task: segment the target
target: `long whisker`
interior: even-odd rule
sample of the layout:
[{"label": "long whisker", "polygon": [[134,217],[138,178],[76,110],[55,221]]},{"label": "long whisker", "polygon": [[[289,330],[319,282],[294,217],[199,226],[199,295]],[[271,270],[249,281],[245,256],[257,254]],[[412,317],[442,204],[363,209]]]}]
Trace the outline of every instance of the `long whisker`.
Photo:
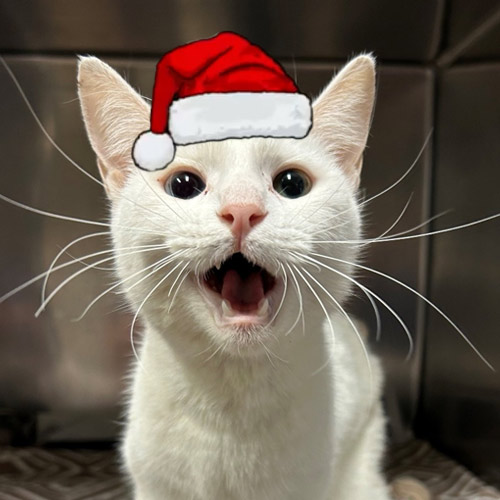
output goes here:
[{"label": "long whisker", "polygon": [[370,381],[371,392],[373,392],[373,375],[369,355],[364,342],[360,333],[358,329],[352,320],[349,315],[338,301],[318,280],[314,278],[312,274],[305,269],[302,271],[310,277],[316,284],[327,296],[341,312],[344,315],[354,332],[362,349],[369,373]]},{"label": "long whisker", "polygon": [[399,215],[391,225],[391,226],[382,233],[378,238],[382,238],[384,237],[392,231],[397,225],[399,223],[406,212],[410,204],[413,197],[413,193],[412,193],[406,203],[403,209]]},{"label": "long whisker", "polygon": [[[331,319],[331,318],[326,309],[326,308],[314,288],[307,280],[298,268],[297,266],[292,264],[293,267],[311,291],[315,297],[324,313],[330,329],[332,336],[333,340],[335,340],[335,333]],[[328,359],[325,364],[324,364],[312,373],[311,376],[315,376],[327,366],[331,359]]]},{"label": "long whisker", "polygon": [[[359,209],[376,199],[382,196],[390,191],[400,184],[411,172],[417,164],[424,152],[433,134],[432,128],[426,137],[422,146],[415,159],[410,166],[402,176],[389,186],[378,193],[360,202],[356,205],[354,205],[336,214],[337,217],[346,213],[354,209]],[[317,209],[314,213],[321,208],[324,204]],[[329,199],[334,195],[332,194],[328,199]]]},{"label": "long whisker", "polygon": [[[39,274],[30,279],[11,290],[2,296],[0,296],[0,304],[12,296],[26,288],[32,284],[40,280],[49,275],[49,270]],[[84,256],[79,258],[91,258],[115,252],[119,250],[123,250],[125,248],[112,249],[95,252]],[[72,260],[53,267],[50,273],[53,273],[59,270],[75,264],[78,262],[74,260]],[[145,246],[129,247],[125,247],[128,248],[142,248],[154,250],[157,249],[168,248],[164,245],[143,245]]]},{"label": "long whisker", "polygon": [[57,262],[62,255],[70,248],[74,245],[84,240],[98,236],[110,235],[108,231],[93,233],[89,235],[85,235],[75,239],[62,248],[60,251],[52,261],[48,269],[42,285],[41,298],[42,304],[45,299],[46,290],[49,278]]},{"label": "long whisker", "polygon": [[97,302],[106,295],[115,289],[121,286],[126,282],[154,267],[152,271],[148,273],[129,287],[127,289],[128,292],[152,275],[160,270],[181,255],[187,251],[183,250],[167,256],[134,273],[131,275],[108,288],[92,300],[78,317],[74,319],[75,322],[80,321]]},{"label": "long whisker", "polygon": [[42,215],[62,220],[104,227],[119,227],[130,230],[141,232],[147,234],[157,234],[157,231],[150,231],[143,228],[132,227],[113,225],[110,223],[95,221],[64,215],[35,208],[22,203],[0,194],[0,200],[2,200],[17,207],[39,215]]},{"label": "long whisker", "polygon": [[411,172],[417,164],[422,156],[433,134],[433,128],[427,135],[421,148],[413,162],[403,175],[392,184],[380,192],[362,201],[358,205],[359,208],[369,203],[390,191],[400,184]]},{"label": "long whisker", "polygon": [[140,366],[144,369],[142,365],[136,350],[134,340],[134,335],[135,325],[137,321],[139,315],[142,309],[148,300],[153,294],[168,278],[179,266],[183,264],[183,261],[179,261],[164,277],[162,277],[159,281],[151,290],[142,301],[134,315],[130,329],[130,341],[132,350],[134,355]]},{"label": "long whisker", "polygon": [[430,223],[445,215],[449,214],[452,210],[447,210],[437,214],[410,228],[400,232],[389,235],[384,235],[384,239],[392,238],[409,234],[428,225]]},{"label": "long whisker", "polygon": [[[105,184],[88,172],[72,159],[54,140],[50,135],[38,117],[15,75],[6,62],[4,58],[0,55],[0,61],[9,75],[20,95],[41,131],[49,142],[56,150],[64,158],[73,166],[90,179],[104,188]],[[155,213],[145,206],[138,204],[135,200],[131,200],[125,197],[123,197],[141,209],[145,210],[165,218],[167,218],[160,213]],[[175,213],[175,211],[163,200],[164,205],[171,209]]]},{"label": "long whisker", "polygon": [[112,226],[108,223],[87,220],[55,213],[35,208],[24,204],[0,194],[0,199],[13,205],[31,212],[41,215],[47,216],[58,219],[74,222],[105,227],[109,227]]},{"label": "long whisker", "polygon": [[54,141],[41,122],[24,92],[18,80],[2,56],[0,56],[0,62],[4,67],[17,89],[21,97],[38,126],[49,142],[69,163],[75,167],[86,176],[98,184],[104,187],[104,184],[80,166],[60,148],[56,142]]},{"label": "long whisker", "polygon": [[300,253],[293,254],[298,258],[306,259],[309,262],[313,262],[330,271],[346,279],[352,283],[365,293],[365,295],[369,298],[377,317],[377,332],[376,339],[380,340],[381,324],[380,316],[378,309],[373,301],[372,297],[379,301],[393,316],[401,326],[407,337],[409,345],[408,351],[405,361],[409,360],[413,354],[414,350],[414,343],[409,329],[402,319],[391,306],[378,295],[370,289],[360,283],[350,276],[311,257]]},{"label": "long whisker", "polygon": [[[170,314],[170,312],[172,308],[176,298],[182,286],[182,285],[186,279],[188,277],[189,273],[186,273],[183,277],[181,281],[179,283],[172,298],[171,302],[168,309],[167,314]],[[186,266],[185,266],[181,272],[183,272]]]},{"label": "long whisker", "polygon": [[495,369],[480,352],[462,331],[443,311],[425,296],[405,283],[393,277],[382,272],[363,265],[350,262],[333,257],[315,253],[311,253],[311,255],[346,264],[365,270],[385,278],[401,286],[421,299],[439,314],[444,319],[448,322],[469,346],[474,352],[491,370],[495,372]]},{"label": "long whisker", "polygon": [[[55,295],[67,284],[78,276],[100,264],[111,261],[115,259],[115,255],[111,255],[113,256],[102,259],[90,264],[76,272],[61,282],[41,304],[35,313],[35,317],[38,317]],[[137,250],[137,247],[129,247],[135,249],[130,252],[123,252],[122,254],[123,256],[146,252],[151,251],[155,251],[164,246],[160,246],[159,248],[150,248]],[[107,253],[109,251],[102,251]]]},{"label": "long whisker", "polygon": [[279,314],[281,310],[286,296],[287,290],[287,276],[282,264],[280,262],[281,269],[283,273],[284,281],[283,279],[284,285],[284,289],[279,305],[274,314],[270,320],[265,326],[266,328],[270,326],[275,320]]},{"label": "long whisker", "polygon": [[299,284],[297,279],[292,269],[289,264],[286,264],[292,278],[296,291],[299,304],[299,310],[296,318],[293,324],[285,334],[286,337],[292,332],[301,318],[302,318],[302,327],[303,335],[305,335],[305,322],[303,308],[303,299]]},{"label": "long whisker", "polygon": [[[388,234],[395,226],[399,223],[406,212],[412,199],[413,195],[411,195],[406,203],[404,207],[398,216],[388,229],[387,229],[380,235],[376,238],[381,238]],[[315,232],[316,238],[319,234],[326,233],[330,233],[343,226],[351,223],[351,221],[347,219],[342,223],[332,227],[326,227]],[[337,214],[335,214],[326,220],[329,220],[337,218]],[[368,243],[364,243],[367,245]]]},{"label": "long whisker", "polygon": [[170,297],[172,292],[180,277],[190,263],[191,262],[186,262],[186,263],[182,269],[179,272],[177,276],[171,286],[167,295],[167,297]]},{"label": "long whisker", "polygon": [[401,241],[420,238],[456,231],[487,222],[496,219],[500,217],[500,213],[498,213],[493,215],[474,221],[449,228],[411,235],[398,237],[387,236],[383,238],[378,238],[359,240],[313,240],[308,243],[318,243],[325,244],[329,243],[336,244],[352,244],[375,243]]},{"label": "long whisker", "polygon": [[[67,254],[75,263],[79,263],[84,266],[88,266],[90,264],[84,260],[88,257],[84,256],[77,256],[70,252],[66,252]],[[102,271],[107,272],[114,271],[115,268],[112,263],[111,265],[107,266],[108,267],[102,266],[94,266],[93,269]]]}]

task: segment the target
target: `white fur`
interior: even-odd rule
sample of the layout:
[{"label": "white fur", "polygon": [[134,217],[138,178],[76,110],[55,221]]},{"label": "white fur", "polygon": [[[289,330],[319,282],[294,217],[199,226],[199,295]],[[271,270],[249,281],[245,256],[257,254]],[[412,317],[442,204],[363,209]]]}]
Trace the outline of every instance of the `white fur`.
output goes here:
[{"label": "white fur", "polygon": [[[163,172],[146,173],[133,166],[129,149],[111,145],[103,119],[130,140],[130,149],[148,114],[131,124],[127,115],[136,95],[115,72],[94,58],[84,59],[80,66],[80,93],[90,139],[96,150],[107,190],[112,199],[112,222],[118,276],[124,280],[155,262],[158,258],[179,251],[184,252],[166,270],[177,264],[185,272],[178,281],[176,271],[158,286],[166,272],[157,273],[130,289],[130,282],[123,281],[130,305],[136,311],[154,287],[159,286],[144,304],[140,315],[144,329],[139,363],[135,366],[123,449],[124,461],[138,500],[389,500],[388,492],[379,470],[384,444],[384,421],[379,401],[382,379],[378,362],[371,356],[369,366],[352,325],[319,290],[331,319],[326,321],[322,308],[308,287],[301,282],[305,330],[300,319],[291,332],[300,304],[291,276],[281,311],[271,325],[249,329],[218,325],[193,276],[232,255],[235,241],[228,224],[217,215],[228,204],[263,206],[267,215],[244,239],[242,251],[250,259],[279,275],[282,267],[297,265],[311,273],[341,303],[350,293],[351,283],[337,275],[302,264],[291,252],[306,254],[315,249],[344,260],[356,261],[357,247],[345,245],[322,247],[311,243],[317,233],[339,239],[360,239],[360,219],[355,193],[370,118],[373,96],[373,60],[363,55],[345,67],[314,105],[314,127],[305,139],[247,139],[205,143],[178,147],[173,163]],[[311,176],[313,186],[309,195],[294,199],[283,198],[272,189],[272,178],[289,164],[301,168]],[[162,187],[171,172],[181,169],[193,170],[206,180],[206,192],[188,200],[173,198]],[[167,250],[126,255],[119,248],[165,242]],[[95,92],[93,85],[103,85],[101,75],[106,75],[110,92]],[[340,98],[344,114],[328,113]],[[351,276],[351,265],[338,265],[338,270]],[[181,283],[179,294],[171,293],[172,285]],[[349,133],[334,135],[345,124]]]}]

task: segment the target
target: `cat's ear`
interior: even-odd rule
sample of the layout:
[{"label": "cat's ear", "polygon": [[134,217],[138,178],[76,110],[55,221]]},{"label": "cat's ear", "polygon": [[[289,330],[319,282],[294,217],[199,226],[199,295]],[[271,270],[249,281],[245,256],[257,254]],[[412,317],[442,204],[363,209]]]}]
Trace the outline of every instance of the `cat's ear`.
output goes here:
[{"label": "cat's ear", "polygon": [[96,154],[99,168],[108,196],[112,199],[117,197],[129,171],[135,167],[131,155],[133,144],[138,135],[145,130],[149,129],[149,106],[135,90],[114,70],[109,66],[95,57],[80,57],[78,68],[78,89],[80,102],[87,133],[93,149]]},{"label": "cat's ear", "polygon": [[311,133],[320,139],[335,157],[340,165],[348,174],[355,184],[359,184],[364,149],[366,144],[372,115],[375,93],[375,59],[369,55],[361,55],[350,61],[333,79],[313,104],[313,127]]}]

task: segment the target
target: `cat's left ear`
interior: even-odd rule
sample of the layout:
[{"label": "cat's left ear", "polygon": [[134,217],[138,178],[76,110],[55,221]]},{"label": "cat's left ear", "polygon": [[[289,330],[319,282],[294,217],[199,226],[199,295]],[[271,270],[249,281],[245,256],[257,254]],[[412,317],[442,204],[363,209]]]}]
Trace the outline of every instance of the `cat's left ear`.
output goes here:
[{"label": "cat's left ear", "polygon": [[363,158],[363,152],[365,148],[370,126],[375,96],[375,59],[369,55],[361,55],[350,61],[333,79],[313,104],[313,125],[311,134],[319,138],[326,146],[329,152],[334,155],[339,164],[357,187],[359,180]]},{"label": "cat's left ear", "polygon": [[128,174],[135,168],[131,154],[132,148],[135,140],[142,131],[149,128],[150,107],[135,90],[112,68],[97,58],[93,57],[83,57],[79,59],[78,76],[78,88],[83,117],[90,142],[97,156],[97,162],[108,196],[112,199],[117,198]]}]

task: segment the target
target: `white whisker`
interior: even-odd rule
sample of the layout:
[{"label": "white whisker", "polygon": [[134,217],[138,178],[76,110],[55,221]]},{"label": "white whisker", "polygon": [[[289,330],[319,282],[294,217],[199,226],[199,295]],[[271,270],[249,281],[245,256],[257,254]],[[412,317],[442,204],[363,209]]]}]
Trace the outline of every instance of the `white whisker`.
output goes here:
[{"label": "white whisker", "polygon": [[[400,232],[389,235],[386,237],[391,238],[396,237],[408,234],[421,228],[426,226],[431,222],[432,222],[445,215],[446,215],[451,212],[451,210],[447,210],[435,215],[418,224],[410,228]],[[384,235],[384,239],[388,239],[385,237]],[[379,235],[379,237],[377,239],[381,237]]]},{"label": "white whisker", "polygon": [[401,286],[415,295],[422,300],[438,313],[441,317],[447,321],[469,346],[474,352],[492,371],[496,371],[495,369],[480,352],[462,331],[441,309],[419,292],[405,283],[393,277],[382,272],[369,267],[347,261],[333,257],[327,256],[321,254],[311,253],[313,255],[353,266],[367,271],[383,277]]},{"label": "white whisker", "polygon": [[[35,317],[38,317],[55,295],[67,284],[78,276],[100,264],[111,261],[115,259],[114,255],[90,264],[76,272],[61,282],[49,295],[41,304],[35,313]],[[137,250],[137,247],[130,247],[134,251],[121,253],[123,256],[132,255],[139,253],[153,251],[163,248],[163,246],[156,248],[150,248]],[[103,251],[103,253],[108,253],[111,251]]]},{"label": "white whisker", "polygon": [[167,295],[167,297],[170,297],[172,292],[180,277],[186,268],[187,268],[190,263],[188,261],[185,265],[179,272],[171,286]]},{"label": "white whisker", "polygon": [[[1,55],[0,57],[0,61],[9,75],[20,95],[41,131],[51,145],[55,148],[57,152],[73,166],[90,179],[104,188],[105,184],[88,172],[71,158],[54,140],[50,135],[38,117],[15,75]],[[134,200],[127,200],[140,208],[160,216],[165,217],[161,214],[157,214],[153,212],[147,207],[139,204]],[[163,203],[168,206],[164,200]],[[121,196],[125,199],[128,198]]]},{"label": "white whisker", "polygon": [[279,314],[281,310],[286,296],[287,290],[287,276],[282,264],[280,262],[280,266],[283,273],[284,283],[284,288],[280,302],[277,309],[276,310],[272,317],[269,321],[265,326],[265,328],[268,328],[275,320]]},{"label": "white whisker", "polygon": [[378,238],[382,238],[391,232],[397,225],[399,223],[406,212],[410,204],[413,197],[413,193],[412,193],[406,203],[403,209],[399,215],[391,225],[391,226],[382,233]]},{"label": "white whisker", "polygon": [[[172,297],[172,299],[168,309],[167,314],[170,314],[170,312],[172,308],[179,291],[187,277],[188,277],[189,273],[186,273],[183,277],[181,281],[179,283]],[[180,275],[185,270],[189,263],[187,263],[185,267],[182,269]],[[169,290],[169,294],[170,296],[170,292]],[[170,287],[173,288],[173,287],[174,286]]]},{"label": "white whisker", "polygon": [[394,317],[399,323],[403,329],[408,340],[409,346],[406,360],[410,359],[414,351],[414,343],[409,329],[402,319],[391,306],[378,295],[370,289],[360,283],[355,279],[339,270],[325,264],[318,260],[304,254],[296,253],[296,257],[305,259],[309,262],[311,261],[332,272],[346,279],[352,283],[365,293],[365,294],[370,300],[374,309],[377,319],[377,330],[376,339],[380,340],[381,324],[380,315],[376,306],[371,297],[373,297],[381,303]]},{"label": "white whisker", "polygon": [[369,355],[364,342],[360,333],[358,329],[347,312],[345,310],[336,298],[310,273],[305,269],[302,271],[310,277],[316,284],[327,296],[341,312],[345,317],[349,323],[355,334],[362,349],[369,373],[370,381],[371,392],[373,392],[373,375]]},{"label": "white whisker", "polygon": [[83,219],[50,212],[32,207],[29,206],[0,194],[0,199],[18,207],[37,214],[46,216],[51,217],[57,219],[86,224],[106,227],[110,227],[110,224],[102,222]]},{"label": "white whisker", "polygon": [[97,302],[107,294],[121,286],[126,282],[143,273],[154,266],[154,269],[126,289],[126,293],[130,291],[142,282],[163,268],[185,252],[185,250],[167,256],[134,273],[131,275],[108,288],[92,300],[78,317],[73,320],[74,322],[80,321]]},{"label": "white whisker", "polygon": [[147,301],[152,295],[168,278],[180,265],[182,265],[183,261],[179,261],[165,276],[163,276],[160,280],[150,291],[142,301],[134,315],[130,329],[130,340],[131,346],[134,356],[143,370],[145,370],[140,360],[135,347],[134,338],[134,331],[136,322],[141,311]]},{"label": "white whisker", "polygon": [[48,269],[45,277],[43,282],[41,294],[41,302],[45,301],[45,296],[48,280],[57,262],[62,255],[70,248],[74,245],[84,240],[98,236],[108,235],[110,233],[107,231],[105,232],[101,232],[93,233],[89,235],[85,235],[75,239],[62,248],[60,251],[52,261]]},{"label": "white whisker", "polygon": [[0,56],[0,61],[9,75],[20,95],[41,131],[53,147],[72,165],[89,178],[103,187],[105,185],[95,177],[93,176],[79,165],[60,148],[58,144],[54,141],[41,122],[28,99],[16,77],[2,56]]},{"label": "white whisker", "polygon": [[[65,268],[75,264],[79,261],[72,260],[53,267],[50,271],[46,271],[37,275],[23,283],[6,293],[2,296],[0,296],[0,304],[14,295],[19,292],[38,281],[57,271]],[[109,249],[107,250],[100,251],[89,254],[79,258],[91,258],[112,253],[120,249]],[[146,245],[139,247],[140,246],[133,247],[129,247],[130,249],[137,248],[142,248],[154,250],[157,249],[168,248],[163,245]]]},{"label": "white whisker", "polygon": [[294,273],[289,264],[286,264],[292,278],[296,291],[299,304],[299,310],[296,318],[293,324],[285,334],[286,337],[292,332],[301,318],[302,318],[302,327],[303,335],[305,335],[305,322],[303,308],[303,299],[299,284],[297,279]]},{"label": "white whisker", "polygon": [[113,225],[112,224],[99,221],[94,221],[60,214],[32,207],[18,201],[12,199],[4,195],[0,194],[0,199],[14,206],[36,214],[50,217],[56,219],[79,223],[104,227],[118,227],[129,230],[136,231],[146,234],[159,234],[155,231],[152,231],[141,228]]},{"label": "white whisker", "polygon": [[[431,130],[426,137],[423,145],[417,155],[417,156],[410,166],[403,175],[392,184],[380,192],[358,203],[358,204],[348,208],[334,215],[337,217],[349,212],[352,210],[361,208],[365,205],[382,196],[390,191],[400,184],[411,172],[414,168],[420,159],[428,144],[433,134],[433,130]],[[316,213],[322,206],[329,201],[334,194],[334,192],[326,201],[311,214],[307,215],[310,217]],[[340,188],[343,184],[341,182]]]},{"label": "white whisker", "polygon": [[[312,292],[324,313],[329,326],[332,337],[332,341],[335,342],[335,333],[331,319],[330,315],[328,314],[327,310],[316,291],[314,288],[307,280],[301,272],[296,265],[292,265],[304,282]],[[311,376],[315,376],[326,367],[331,360],[329,358],[324,364],[312,373]]]},{"label": "white whisker", "polygon": [[499,213],[474,221],[449,228],[411,235],[399,237],[387,236],[383,238],[378,238],[359,240],[313,240],[308,243],[316,243],[325,244],[329,243],[336,244],[365,244],[387,242],[402,241],[442,234],[463,229],[487,222],[496,219],[500,217],[500,213]]},{"label": "white whisker", "polygon": [[422,146],[415,159],[405,173],[398,179],[392,184],[380,192],[361,202],[358,205],[359,208],[369,203],[390,191],[400,184],[411,172],[417,164],[424,152],[433,134],[432,128],[426,137]]}]

